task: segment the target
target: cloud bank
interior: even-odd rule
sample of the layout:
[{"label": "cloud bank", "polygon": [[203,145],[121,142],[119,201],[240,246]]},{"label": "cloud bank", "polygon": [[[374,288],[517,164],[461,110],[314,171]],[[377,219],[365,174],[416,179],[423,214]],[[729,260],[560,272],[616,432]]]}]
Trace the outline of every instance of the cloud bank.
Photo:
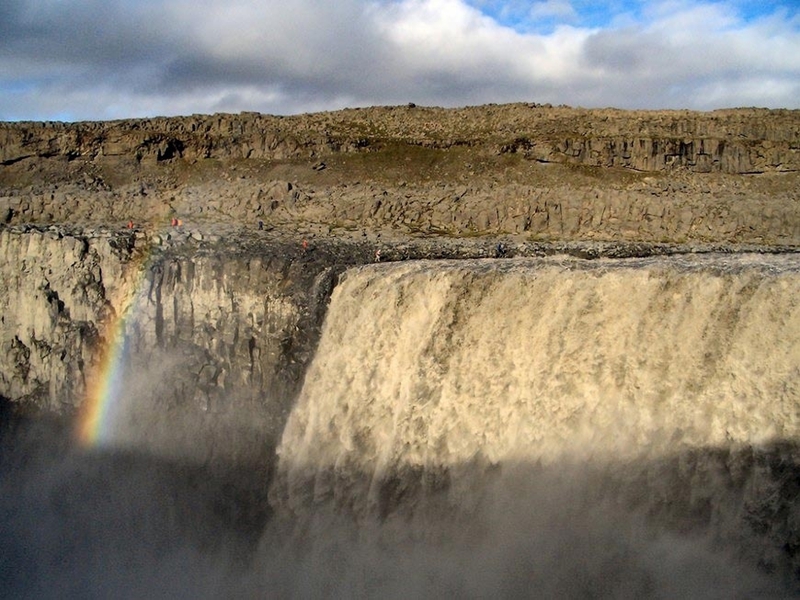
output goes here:
[{"label": "cloud bank", "polygon": [[96,119],[252,110],[280,115],[364,105],[414,103],[445,106],[522,101],[592,107],[708,109],[735,106],[800,107],[800,11],[795,3],[757,3],[745,0],[695,2],[686,0],[608,0],[596,4],[582,0],[339,0],[336,4],[319,0],[71,0],[6,0],[0,7],[0,119]]}]

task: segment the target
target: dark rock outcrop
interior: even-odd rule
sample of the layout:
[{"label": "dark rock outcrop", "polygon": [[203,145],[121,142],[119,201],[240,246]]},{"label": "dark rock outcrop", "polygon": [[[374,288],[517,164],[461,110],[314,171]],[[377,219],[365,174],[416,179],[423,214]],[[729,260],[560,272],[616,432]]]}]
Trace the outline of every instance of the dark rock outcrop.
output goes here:
[{"label": "dark rock outcrop", "polygon": [[93,158],[131,156],[139,160],[162,161],[180,157],[190,159],[268,159],[307,158],[331,153],[379,150],[396,143],[442,149],[463,146],[490,148],[502,152],[520,152],[537,161],[600,166],[620,166],[645,171],[659,171],[678,167],[699,172],[749,173],[771,171],[797,171],[800,167],[800,111],[743,109],[708,112],[589,110],[519,104],[455,109],[387,107],[283,117],[250,113],[78,123],[6,123],[0,126],[0,163],[8,165],[26,158]]}]

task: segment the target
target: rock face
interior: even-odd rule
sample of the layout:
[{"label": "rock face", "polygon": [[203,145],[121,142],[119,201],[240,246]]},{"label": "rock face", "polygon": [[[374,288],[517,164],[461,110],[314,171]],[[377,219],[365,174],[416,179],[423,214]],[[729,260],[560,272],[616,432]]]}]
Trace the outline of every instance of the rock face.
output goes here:
[{"label": "rock face", "polygon": [[9,223],[143,224],[159,227],[176,217],[193,224],[226,223],[253,227],[260,221],[268,228],[340,233],[359,228],[404,234],[517,235],[530,240],[618,240],[681,243],[695,241],[719,243],[797,244],[800,219],[800,111],[744,109],[709,112],[590,110],[517,104],[456,109],[388,107],[284,117],[249,114],[163,118],[95,123],[9,123],[0,125],[0,220]]},{"label": "rock face", "polygon": [[107,237],[79,237],[65,236],[53,231],[12,232],[0,231],[0,251],[3,257],[5,287],[0,297],[0,326],[3,349],[0,369],[1,395],[21,401],[30,401],[57,409],[80,398],[85,387],[86,371],[92,359],[92,347],[98,343],[100,325],[109,319],[124,295],[130,256],[126,239]]},{"label": "rock face", "polygon": [[[795,248],[800,239],[800,112],[751,109],[697,113],[684,111],[630,112],[516,104],[455,109],[387,107],[287,117],[252,114],[199,116],[92,123],[0,123],[0,248],[6,285],[0,294],[0,396],[62,412],[82,405],[120,318],[129,353],[125,382],[129,402],[138,402],[130,429],[162,428],[148,415],[172,412],[211,430],[212,445],[192,451],[203,461],[242,431],[252,432],[228,448],[272,447],[313,355],[327,300],[339,273],[352,264],[423,257],[479,257],[551,253],[589,242],[615,248],[630,244],[646,253],[670,247],[694,248],[699,242],[724,247],[736,244]],[[246,428],[232,422],[234,404],[255,418]],[[188,438],[164,451],[181,453],[194,445]],[[162,431],[166,446],[175,442],[175,431]]]},{"label": "rock face", "polygon": [[[126,365],[118,365],[123,376],[121,402],[135,402],[139,408],[128,412],[136,423],[126,423],[131,444],[158,420],[163,430],[150,429],[146,435],[166,452],[207,460],[210,452],[224,452],[227,461],[237,452],[249,452],[248,461],[267,454],[313,350],[325,300],[335,277],[336,267],[296,248],[264,243],[255,251],[201,247],[195,239],[184,239],[180,254],[152,246],[150,240],[134,234],[93,231],[68,234],[30,228],[0,231],[0,245],[7,285],[0,294],[0,343],[3,349],[0,367],[0,396],[56,412],[72,412],[85,401],[94,381],[108,375],[100,371],[105,354],[117,335],[127,339]],[[193,425],[186,435],[197,435],[198,428],[207,430],[205,444],[179,437],[173,422],[162,420],[165,412]],[[249,427],[231,421],[250,414]]]},{"label": "rock face", "polygon": [[588,110],[520,104],[456,109],[393,107],[349,110],[292,117],[275,117],[254,113],[115,121],[106,123],[6,123],[0,131],[0,161],[7,165],[27,158],[135,156],[137,160],[164,161],[180,157],[225,159],[236,158],[269,159],[304,158],[331,153],[381,149],[387,142],[441,148],[460,146],[484,146],[503,152],[520,152],[537,161],[604,166],[622,166],[644,171],[658,171],[680,166],[698,172],[744,173],[797,170],[800,165],[800,119],[796,111],[771,111],[760,109],[721,110],[712,112]]},{"label": "rock face", "polygon": [[[142,595],[162,594],[173,570],[172,589],[236,597],[264,596],[264,590],[372,595],[387,581],[387,595],[461,589],[515,596],[532,586],[565,594],[693,596],[706,589],[735,595],[782,597],[797,593],[800,576],[799,489],[800,309],[800,111],[630,112],[511,105],[455,109],[388,107],[281,118],[250,114],[82,123],[0,123],[0,484],[0,554],[10,556],[11,590],[53,589],[50,565],[68,582],[91,582],[101,594],[143,580]],[[50,435],[11,435],[22,407],[80,416],[101,405],[101,450],[76,448],[72,428],[52,451]],[[43,443],[44,451],[69,454],[42,469],[27,448]],[[614,550],[586,561],[600,545]]]}]

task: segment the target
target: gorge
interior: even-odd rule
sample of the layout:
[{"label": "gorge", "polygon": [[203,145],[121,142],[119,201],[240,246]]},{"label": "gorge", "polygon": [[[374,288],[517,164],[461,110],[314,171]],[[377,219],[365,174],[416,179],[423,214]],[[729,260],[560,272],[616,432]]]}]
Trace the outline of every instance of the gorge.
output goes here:
[{"label": "gorge", "polygon": [[82,124],[3,124],[0,253],[6,282],[0,295],[0,394],[2,401],[0,583],[14,597],[108,597],[505,596],[668,596],[783,597],[800,594],[800,291],[799,116],[797,111],[626,112],[512,105],[453,109],[387,107],[281,118],[247,114]]}]

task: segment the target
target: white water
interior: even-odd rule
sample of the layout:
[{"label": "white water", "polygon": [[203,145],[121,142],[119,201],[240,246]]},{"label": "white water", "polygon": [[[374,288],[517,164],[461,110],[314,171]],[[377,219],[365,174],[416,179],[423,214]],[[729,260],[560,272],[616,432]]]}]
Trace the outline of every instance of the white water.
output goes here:
[{"label": "white water", "polygon": [[[758,563],[775,573],[795,560],[780,551],[800,535],[800,512],[795,501],[800,421],[800,259],[752,255],[588,261],[567,258],[422,262],[367,266],[349,271],[333,293],[319,348],[279,446],[279,467],[270,496],[278,509],[305,523],[298,534],[315,549],[309,573],[319,574],[319,563],[334,562],[312,589],[396,594],[458,592],[480,596],[498,589],[525,596],[529,585],[545,595],[689,595],[762,593]],[[341,544],[330,522],[353,519]]]},{"label": "white water", "polygon": [[350,271],[334,293],[318,353],[309,371],[299,401],[286,426],[280,453],[283,470],[356,467],[377,477],[402,465],[449,466],[480,458],[492,462],[522,460],[549,464],[564,460],[620,460],[642,455],[655,457],[692,447],[715,447],[797,439],[800,434],[800,280],[796,260],[728,257],[682,261],[658,259],[587,263],[571,259],[415,263],[366,267]]}]

